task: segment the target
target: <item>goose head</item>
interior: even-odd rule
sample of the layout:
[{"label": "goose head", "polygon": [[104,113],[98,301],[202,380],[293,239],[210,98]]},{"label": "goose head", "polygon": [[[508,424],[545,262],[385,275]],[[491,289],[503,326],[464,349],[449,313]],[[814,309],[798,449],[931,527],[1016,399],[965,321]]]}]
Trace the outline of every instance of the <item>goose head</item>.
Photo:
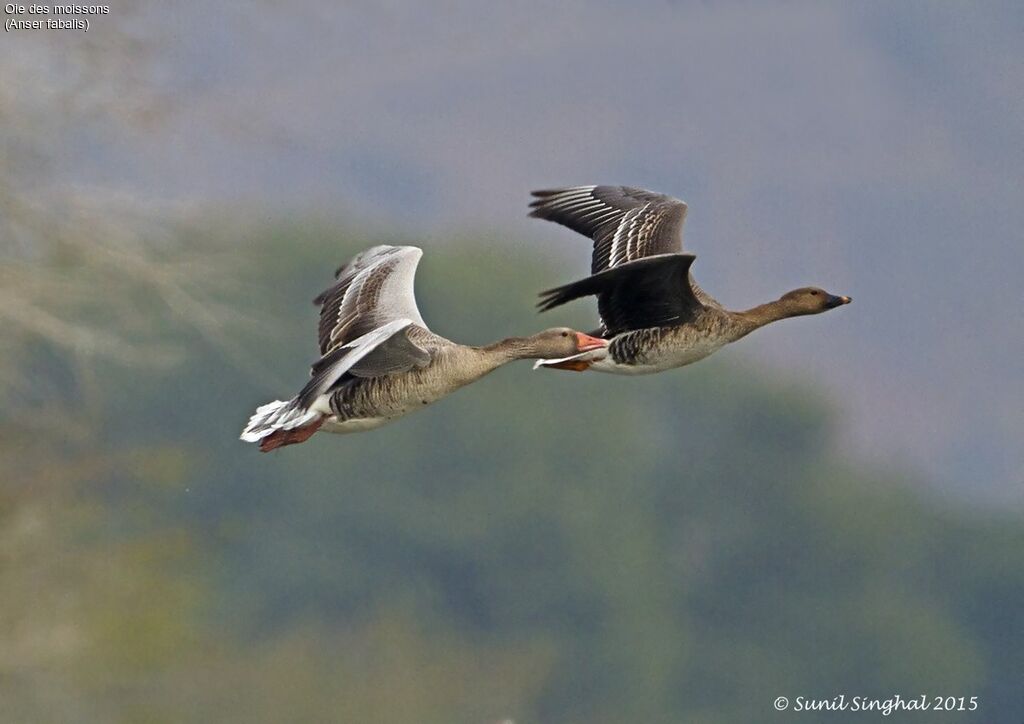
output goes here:
[{"label": "goose head", "polygon": [[542,358],[563,358],[590,351],[602,349],[608,346],[609,341],[588,335],[570,328],[560,327],[545,330],[525,339],[531,357]]},{"label": "goose head", "polygon": [[852,302],[850,296],[837,296],[816,287],[804,287],[787,292],[775,303],[785,311],[785,316],[794,316],[818,314]]}]

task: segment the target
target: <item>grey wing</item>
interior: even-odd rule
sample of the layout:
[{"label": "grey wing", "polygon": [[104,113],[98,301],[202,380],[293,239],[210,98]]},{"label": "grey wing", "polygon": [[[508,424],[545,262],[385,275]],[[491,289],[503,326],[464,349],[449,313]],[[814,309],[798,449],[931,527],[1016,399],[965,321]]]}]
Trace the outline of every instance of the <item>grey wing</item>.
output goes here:
[{"label": "grey wing", "polygon": [[367,378],[399,373],[426,366],[432,361],[432,352],[430,348],[425,348],[409,337],[414,334],[417,327],[410,326],[403,329],[385,341],[351,367],[348,371],[353,376]]},{"label": "grey wing", "polygon": [[412,246],[394,246],[382,245],[367,249],[336,271],[336,283],[315,298],[314,303],[321,306],[319,325],[319,350],[324,354],[396,319],[407,319],[417,326],[426,327],[417,307],[414,292],[414,277],[423,250]]},{"label": "grey wing", "polygon": [[[590,273],[594,274],[649,256],[681,252],[683,229],[688,207],[685,202],[666,195],[632,187],[600,185],[533,191],[530,216],[556,222],[590,238],[594,241]],[[690,275],[690,282],[696,296],[704,305],[720,307],[719,303],[697,285]]]},{"label": "grey wing", "polygon": [[431,361],[431,353],[411,341],[408,334],[417,327],[411,319],[397,319],[348,342],[335,347],[313,365],[310,380],[299,394],[297,400],[300,407],[308,409],[316,399],[327,392],[346,374],[362,377],[381,376],[424,366]]},{"label": "grey wing", "polygon": [[594,242],[591,273],[595,274],[623,263],[652,255],[681,252],[682,246],[682,231],[688,205],[677,199],[641,189],[622,186],[580,186],[559,189],[534,191],[530,216],[553,221],[591,238]]}]

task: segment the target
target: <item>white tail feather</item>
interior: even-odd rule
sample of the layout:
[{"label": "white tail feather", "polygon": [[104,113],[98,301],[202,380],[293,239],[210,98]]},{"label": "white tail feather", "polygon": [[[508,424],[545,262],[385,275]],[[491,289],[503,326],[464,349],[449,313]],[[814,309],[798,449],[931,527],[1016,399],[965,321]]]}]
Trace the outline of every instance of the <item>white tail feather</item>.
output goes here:
[{"label": "white tail feather", "polygon": [[260,406],[251,417],[239,439],[249,442],[258,442],[277,430],[288,430],[303,426],[321,417],[321,413],[314,410],[301,409],[297,404],[297,400],[275,401]]},{"label": "white tail feather", "polygon": [[[253,415],[240,436],[243,441],[258,442],[278,430],[292,430],[316,421],[329,414],[327,392],[355,365],[402,330],[415,323],[411,319],[399,317],[329,352],[314,366],[312,377],[297,397],[286,402],[277,400],[260,406]],[[420,251],[416,249],[418,261]]]}]

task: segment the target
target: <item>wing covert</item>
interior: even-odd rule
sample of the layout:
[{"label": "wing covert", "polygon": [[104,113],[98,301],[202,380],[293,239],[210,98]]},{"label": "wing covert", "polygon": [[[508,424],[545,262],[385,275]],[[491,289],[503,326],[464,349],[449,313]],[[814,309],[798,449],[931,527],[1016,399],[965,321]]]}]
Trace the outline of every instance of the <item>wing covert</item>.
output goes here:
[{"label": "wing covert", "polygon": [[417,247],[381,245],[367,249],[336,271],[336,283],[315,298],[314,303],[321,306],[318,330],[320,352],[324,354],[396,319],[409,319],[415,325],[426,327],[417,307],[414,292],[415,272],[423,251]]}]

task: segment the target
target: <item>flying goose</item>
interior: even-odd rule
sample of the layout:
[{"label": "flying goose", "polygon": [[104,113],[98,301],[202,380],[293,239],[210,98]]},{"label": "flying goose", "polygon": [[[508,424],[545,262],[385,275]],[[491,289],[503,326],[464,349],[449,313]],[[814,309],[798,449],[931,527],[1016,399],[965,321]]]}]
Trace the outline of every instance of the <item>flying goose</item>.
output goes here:
[{"label": "flying goose", "polygon": [[321,307],[319,326],[320,359],[313,364],[310,380],[297,396],[287,401],[274,401],[257,408],[240,437],[243,441],[259,443],[262,451],[303,442],[319,430],[341,434],[372,429],[430,403],[514,360],[566,357],[606,347],[608,342],[567,328],[549,329],[527,338],[508,338],[482,348],[458,344],[429,331],[418,310],[414,294],[414,275],[423,251],[417,247],[380,245],[365,250],[336,272],[336,282],[313,301]]},{"label": "flying goose", "polygon": [[823,312],[851,302],[849,296],[836,296],[812,286],[789,291],[780,298],[745,311],[729,311],[697,285],[690,270],[695,257],[682,251],[682,230],[688,207],[683,201],[661,194],[624,186],[581,186],[533,192],[530,216],[555,222],[593,239],[591,276],[541,293],[540,310],[545,311],[583,296],[596,295],[602,326],[595,334],[611,341],[608,347],[562,358],[539,360],[534,366],[583,371],[588,369],[619,374],[647,374],[691,364],[765,325],[786,318]]}]

